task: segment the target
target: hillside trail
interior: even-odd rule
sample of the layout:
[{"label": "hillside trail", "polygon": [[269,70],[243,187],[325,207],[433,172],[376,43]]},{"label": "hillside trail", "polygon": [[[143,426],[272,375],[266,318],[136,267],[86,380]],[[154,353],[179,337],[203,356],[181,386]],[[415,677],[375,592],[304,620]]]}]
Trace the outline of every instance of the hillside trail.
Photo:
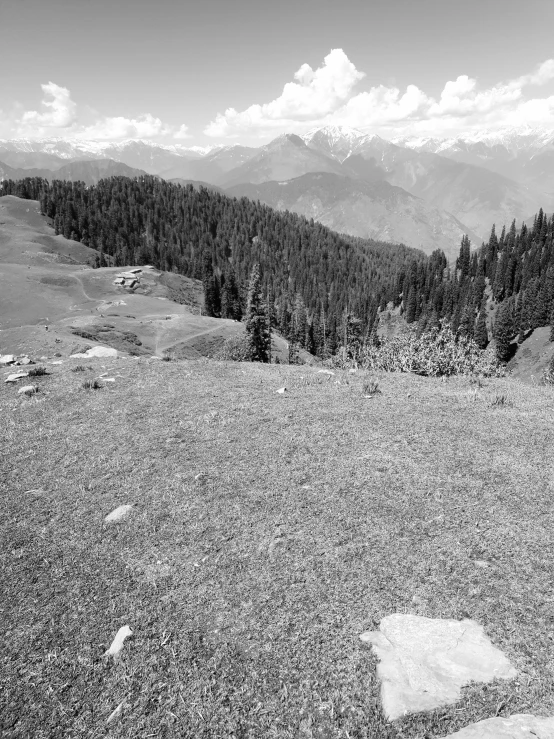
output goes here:
[{"label": "hillside trail", "polygon": [[[183,339],[183,343],[187,343],[192,340],[206,335],[217,331],[221,331],[221,326],[216,326],[199,332],[194,334],[188,335]],[[160,347],[156,342],[156,354],[159,354],[172,347],[175,346],[175,341],[161,345]]]}]

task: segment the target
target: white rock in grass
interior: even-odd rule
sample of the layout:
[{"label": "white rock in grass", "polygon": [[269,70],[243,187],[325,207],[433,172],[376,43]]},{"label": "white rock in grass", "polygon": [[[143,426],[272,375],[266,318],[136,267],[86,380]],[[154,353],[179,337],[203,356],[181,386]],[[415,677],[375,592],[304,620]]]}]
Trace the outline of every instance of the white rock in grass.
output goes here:
[{"label": "white rock in grass", "polygon": [[332,371],[328,369],[320,369],[319,371],[318,369],[318,374],[324,374],[332,376],[334,376],[335,373]]},{"label": "white rock in grass", "polygon": [[18,394],[23,394],[32,395],[36,393],[37,391],[37,387],[33,385],[27,385],[29,386],[25,386],[21,387],[18,391]]},{"label": "white rock in grass", "polygon": [[120,506],[115,509],[105,517],[104,521],[107,523],[113,523],[118,522],[126,517],[131,511],[133,506],[128,504],[125,504]]},{"label": "white rock in grass", "polygon": [[275,392],[278,394],[283,394],[288,390],[286,389],[288,388],[284,387],[279,389]]},{"label": "white rock in grass", "polygon": [[125,702],[121,702],[114,710],[106,720],[106,724],[108,724],[120,716]]},{"label": "white rock in grass", "polygon": [[470,725],[457,732],[449,735],[443,739],[552,739],[554,735],[554,718],[540,717],[529,714],[516,714],[508,718],[500,717],[486,719]]},{"label": "white rock in grass", "polygon": [[516,676],[517,672],[502,652],[493,645],[484,633],[484,628],[474,621],[467,619],[460,621],[444,619],[433,619],[407,614],[393,614],[382,619],[379,631],[367,632],[360,635],[361,639],[372,644],[374,653],[381,660],[376,670],[381,682],[381,696],[384,714],[390,721],[411,713],[430,710],[459,701],[461,688],[471,682],[489,682],[496,678],[509,679]]},{"label": "white rock in grass", "polygon": [[15,356],[12,354],[8,354],[10,355],[6,355],[0,356],[0,366],[4,366],[15,363]]},{"label": "white rock in grass", "polygon": [[28,376],[29,372],[17,372],[19,373],[10,374],[5,380],[6,383],[17,382],[18,380]]},{"label": "white rock in grass", "polygon": [[119,629],[108,650],[107,649],[103,656],[111,656],[115,659],[117,658],[123,647],[125,639],[133,633],[129,626],[125,625]]}]

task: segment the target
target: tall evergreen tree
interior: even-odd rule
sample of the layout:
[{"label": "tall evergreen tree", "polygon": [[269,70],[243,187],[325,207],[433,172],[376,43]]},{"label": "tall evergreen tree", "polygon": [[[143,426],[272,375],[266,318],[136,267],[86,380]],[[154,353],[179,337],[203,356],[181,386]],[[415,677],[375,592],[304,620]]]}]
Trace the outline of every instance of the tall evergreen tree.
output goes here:
[{"label": "tall evergreen tree", "polygon": [[475,327],[475,332],[474,337],[475,341],[480,349],[485,350],[489,342],[487,329],[486,324],[486,312],[483,308],[479,313]]},{"label": "tall evergreen tree", "polygon": [[496,355],[498,360],[502,362],[508,361],[511,356],[511,342],[514,335],[514,320],[512,299],[503,302],[500,306],[499,306],[494,327],[494,336],[496,343]]},{"label": "tall evergreen tree", "polygon": [[270,361],[271,344],[271,334],[269,322],[269,318],[267,314],[267,307],[263,301],[259,263],[255,263],[251,271],[249,284],[246,313],[246,331],[248,336],[252,361],[257,361],[266,363]]}]

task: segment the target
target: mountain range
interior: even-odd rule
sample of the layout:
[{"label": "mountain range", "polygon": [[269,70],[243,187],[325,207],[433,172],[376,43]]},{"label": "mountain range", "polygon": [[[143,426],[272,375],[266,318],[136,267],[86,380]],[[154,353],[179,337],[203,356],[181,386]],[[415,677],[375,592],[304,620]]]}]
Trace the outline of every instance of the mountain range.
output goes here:
[{"label": "mountain range", "polygon": [[161,144],[138,140],[114,142],[53,139],[0,141],[0,178],[17,179],[26,176],[40,176],[50,179],[80,179],[91,185],[100,178],[118,175],[133,177],[148,173],[173,181],[202,182],[226,190],[231,196],[255,198],[276,208],[289,210],[320,221],[338,232],[391,241],[399,241],[429,253],[441,247],[450,259],[458,252],[461,235],[467,232],[475,246],[488,237],[493,223],[498,227],[526,220],[541,207],[549,211],[554,193],[554,132],[528,128],[507,130],[496,134],[476,133],[449,139],[405,137],[391,141],[346,127],[328,126],[310,131],[302,136],[283,134],[264,146],[220,145],[206,148]]}]

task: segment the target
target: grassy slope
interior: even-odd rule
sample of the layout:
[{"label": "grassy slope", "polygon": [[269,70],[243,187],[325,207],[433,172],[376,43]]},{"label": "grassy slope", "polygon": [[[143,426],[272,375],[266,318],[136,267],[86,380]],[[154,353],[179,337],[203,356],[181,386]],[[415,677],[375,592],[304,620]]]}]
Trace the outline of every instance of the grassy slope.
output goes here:
[{"label": "grassy slope", "polygon": [[[97,252],[77,242],[55,236],[45,217],[40,214],[38,202],[6,196],[0,199],[0,352],[11,353],[25,351],[35,354],[50,350],[56,338],[72,346],[75,342],[70,329],[110,323],[118,331],[131,332],[141,341],[146,352],[160,354],[176,345],[179,354],[192,358],[214,353],[226,339],[244,331],[244,326],[233,321],[217,319],[198,315],[203,299],[201,282],[183,276],[154,270],[142,278],[140,288],[133,293],[113,284],[114,277],[126,268],[90,269],[89,265],[95,261]],[[277,339],[278,349],[283,360],[287,353],[285,342]],[[104,342],[122,349],[120,342],[108,341]],[[49,326],[48,337],[44,327]]]},{"label": "grassy slope", "polygon": [[[42,390],[34,400],[18,399],[15,389],[0,382],[0,438],[2,442],[0,620],[8,632],[0,650],[0,735],[8,737],[327,737],[440,737],[481,718],[523,712],[553,714],[553,460],[553,392],[498,379],[475,391],[466,380],[438,381],[409,376],[385,376],[376,398],[362,399],[362,375],[321,376],[311,368],[194,362],[165,363],[142,359],[118,359],[110,364],[94,359],[88,372],[72,373],[66,363],[38,381]],[[357,636],[391,612],[417,613],[432,617],[475,618],[521,671],[517,680],[467,688],[459,704],[388,725],[381,715],[373,656]],[[134,631],[116,665],[100,656],[124,623]],[[103,529],[101,517],[122,503],[136,503],[136,510],[126,523]],[[117,381],[97,391],[81,390],[82,380],[108,371]],[[490,406],[497,394],[507,394],[513,405]],[[122,714],[107,726],[106,719],[123,702]],[[283,397],[274,391],[285,384],[290,390]]]}]

